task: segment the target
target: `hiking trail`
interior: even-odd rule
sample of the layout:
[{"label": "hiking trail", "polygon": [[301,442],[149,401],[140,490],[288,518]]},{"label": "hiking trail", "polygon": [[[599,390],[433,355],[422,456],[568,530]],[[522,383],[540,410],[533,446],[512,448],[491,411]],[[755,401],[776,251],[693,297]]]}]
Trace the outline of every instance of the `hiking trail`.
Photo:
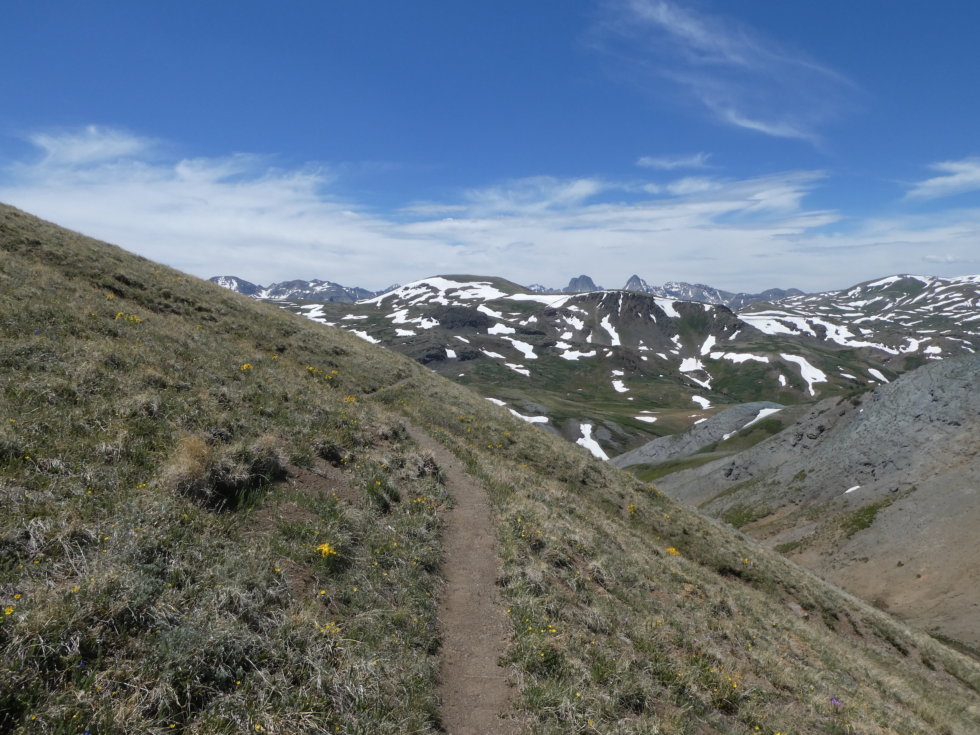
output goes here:
[{"label": "hiking trail", "polygon": [[497,586],[499,566],[495,534],[486,493],[479,483],[465,472],[459,460],[439,443],[416,427],[409,426],[409,433],[422,449],[431,453],[442,471],[446,487],[455,505],[446,515],[444,573],[446,585],[439,601],[438,621],[442,638],[439,688],[441,704],[440,713],[442,724],[449,735],[474,735],[505,734],[514,730],[513,720],[503,718],[510,709],[511,692],[505,670],[497,664],[508,645],[508,626],[504,605]]}]

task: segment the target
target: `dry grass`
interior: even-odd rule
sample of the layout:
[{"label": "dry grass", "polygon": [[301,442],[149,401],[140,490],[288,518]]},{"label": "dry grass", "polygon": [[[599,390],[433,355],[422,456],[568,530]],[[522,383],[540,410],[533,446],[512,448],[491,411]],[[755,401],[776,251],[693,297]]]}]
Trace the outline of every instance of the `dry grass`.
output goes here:
[{"label": "dry grass", "polygon": [[[504,586],[513,619],[514,642],[509,653],[529,733],[741,732],[828,733],[971,733],[977,726],[976,700],[980,674],[975,663],[826,583],[722,525],[678,506],[653,488],[590,458],[586,452],[525,426],[463,390],[418,380],[384,396],[426,424],[464,459],[490,490],[499,519],[504,567]],[[438,394],[441,405],[452,404],[459,412],[434,411],[432,399]]]},{"label": "dry grass", "polygon": [[0,731],[23,733],[142,732],[437,733],[435,598],[440,586],[440,511],[449,501],[437,466],[413,445],[400,423],[405,415],[455,452],[490,493],[498,525],[514,637],[506,657],[527,733],[972,733],[978,729],[976,664],[819,580],[734,532],[677,506],[648,486],[517,420],[466,390],[343,332],[322,327],[0,206],[0,608],[0,708]]}]

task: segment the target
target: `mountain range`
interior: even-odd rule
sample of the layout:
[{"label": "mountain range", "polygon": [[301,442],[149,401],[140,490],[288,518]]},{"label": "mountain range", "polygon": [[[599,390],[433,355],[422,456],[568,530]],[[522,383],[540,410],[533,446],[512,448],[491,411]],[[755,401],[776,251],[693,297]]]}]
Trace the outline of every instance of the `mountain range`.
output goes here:
[{"label": "mountain range", "polygon": [[[349,302],[372,298],[395,289],[397,284],[375,293],[358,287],[349,287],[322,280],[294,280],[274,283],[268,286],[257,285],[235,276],[214,276],[210,281],[241,294],[265,300],[296,300]],[[652,286],[637,275],[632,275],[622,290],[647,293],[664,298],[720,304],[736,309],[757,301],[769,301],[802,294],[798,289],[770,289],[756,294],[728,292],[702,284],[692,284],[681,282],[668,282],[661,286]],[[581,293],[605,290],[585,274],[571,278],[567,287],[556,289],[537,284],[530,285],[526,289],[532,292],[546,294]]]},{"label": "mountain range", "polygon": [[[460,712],[476,733],[835,733],[972,735],[980,729],[980,663],[814,575],[766,546],[536,426],[412,359],[259,300],[246,297],[0,205],[0,600],[0,732],[116,732],[457,733]],[[453,338],[547,338],[516,331],[546,317],[574,335],[595,334],[594,351],[647,356],[637,341],[658,338],[638,326],[655,320],[678,355],[655,359],[666,372],[708,327],[728,336],[750,329],[725,307],[669,301],[642,315],[635,307],[656,297],[616,292],[568,295],[560,305],[489,279],[446,279],[379,296],[357,307],[379,312],[356,330],[430,330],[420,321],[442,315]],[[857,436],[925,415],[976,423],[955,392],[928,407],[962,376],[975,376],[972,363],[924,357],[921,383],[885,385],[873,394],[833,397],[879,417],[841,437],[863,455]],[[811,340],[815,354],[844,347],[816,336],[759,333],[790,348]],[[536,360],[575,367],[557,340],[532,344]],[[769,468],[726,456],[750,480]],[[528,378],[487,355],[468,361]],[[791,360],[768,368],[798,377],[800,364]],[[913,458],[918,446],[907,433],[895,444]],[[970,534],[942,539],[953,548],[973,542]],[[800,379],[790,395],[825,386]],[[894,561],[915,565],[915,544]],[[681,378],[663,379],[683,399]],[[900,363],[921,351],[889,356]]]},{"label": "mountain range", "polygon": [[978,276],[947,279],[895,275],[836,292],[788,297],[778,302],[755,302],[736,312],[722,305],[671,299],[634,291],[599,291],[569,294],[541,294],[500,278],[450,275],[424,279],[354,304],[295,299],[276,303],[319,322],[343,328],[369,341],[386,345],[468,386],[545,428],[588,446],[601,458],[623,453],[653,438],[685,429],[723,406],[763,400],[792,404],[869,388],[933,359],[975,351],[980,345]]},{"label": "mountain range", "polygon": [[323,280],[295,280],[272,283],[268,286],[257,285],[235,276],[216,276],[209,279],[211,282],[238,293],[258,299],[275,301],[288,300],[313,300],[325,302],[351,302],[372,298],[398,286],[392,286],[385,290],[376,292],[358,287],[349,287]]}]

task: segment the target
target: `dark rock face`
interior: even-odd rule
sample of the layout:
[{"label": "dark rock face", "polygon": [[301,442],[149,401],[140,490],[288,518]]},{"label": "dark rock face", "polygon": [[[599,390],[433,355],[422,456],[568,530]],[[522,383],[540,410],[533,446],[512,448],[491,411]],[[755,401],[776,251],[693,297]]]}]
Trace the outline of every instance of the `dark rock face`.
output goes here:
[{"label": "dark rock face", "polygon": [[577,277],[571,279],[567,287],[562,290],[566,293],[571,293],[588,292],[601,290],[589,276],[583,274]]},{"label": "dark rock face", "polygon": [[433,309],[431,313],[432,318],[436,319],[442,328],[451,330],[466,329],[486,329],[493,325],[493,321],[488,315],[473,308],[462,306],[446,306]]}]

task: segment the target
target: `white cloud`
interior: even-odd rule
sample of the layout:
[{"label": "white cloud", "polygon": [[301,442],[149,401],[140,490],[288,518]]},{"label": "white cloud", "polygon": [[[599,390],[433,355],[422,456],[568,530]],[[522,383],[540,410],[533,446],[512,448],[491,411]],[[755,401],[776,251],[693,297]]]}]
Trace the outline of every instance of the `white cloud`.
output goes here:
[{"label": "white cloud", "polygon": [[676,196],[701,193],[718,189],[722,185],[714,179],[703,177],[686,177],[670,183],[665,187],[667,191]]},{"label": "white cloud", "polygon": [[43,162],[48,165],[67,165],[91,163],[148,153],[156,144],[151,140],[135,136],[119,130],[89,126],[79,131],[62,133],[37,133],[29,137],[31,142],[44,152]]},{"label": "white cloud", "polygon": [[956,161],[947,161],[934,164],[929,167],[943,174],[920,182],[911,188],[906,196],[911,199],[933,199],[973,191],[980,189],[980,157],[971,157]]},{"label": "white cloud", "polygon": [[537,212],[580,205],[584,201],[607,189],[609,185],[596,179],[584,178],[565,180],[547,176],[539,176],[512,181],[502,186],[470,190],[464,194],[468,210],[486,214],[496,213]]},{"label": "white cloud", "polygon": [[657,157],[645,156],[641,157],[636,161],[636,165],[640,167],[657,169],[662,170],[671,170],[683,168],[694,169],[699,169],[708,167],[708,160],[712,154],[700,152],[696,154],[684,156],[664,157]]},{"label": "white cloud", "polygon": [[623,75],[659,97],[668,100],[671,88],[683,90],[722,123],[772,136],[818,142],[820,128],[849,106],[849,99],[856,91],[855,85],[834,70],[727,17],[709,15],[667,0],[606,0],[606,20],[597,33],[599,48],[618,61]]},{"label": "white cloud", "polygon": [[980,264],[980,258],[976,258],[970,259],[946,253],[941,255],[937,254],[928,254],[923,256],[922,260],[926,262],[946,265],[958,263],[971,264],[975,265]]},{"label": "white cloud", "polygon": [[372,289],[444,272],[498,275],[520,282],[564,283],[571,275],[586,272],[598,282],[617,287],[634,271],[651,281],[682,280],[707,283],[731,290],[756,290],[776,286],[815,289],[839,288],[892,273],[920,271],[927,256],[942,276],[962,273],[962,263],[974,262],[980,231],[980,210],[960,210],[902,219],[892,218],[848,224],[849,231],[827,232],[827,225],[845,226],[840,213],[805,207],[806,195],[827,178],[821,171],[793,171],[740,179],[684,177],[647,191],[642,183],[592,178],[534,177],[463,192],[455,200],[412,206],[384,215],[339,194],[344,179],[323,166],[290,170],[273,168],[267,159],[246,155],[193,159],[165,158],[152,142],[134,136],[129,145],[112,147],[119,134],[106,130],[105,145],[86,132],[88,146],[99,154],[47,156],[47,150],[70,151],[69,143],[48,137],[39,160],[17,162],[0,168],[0,199],[43,217],[203,277],[230,274],[263,284],[278,280],[317,277]]}]

